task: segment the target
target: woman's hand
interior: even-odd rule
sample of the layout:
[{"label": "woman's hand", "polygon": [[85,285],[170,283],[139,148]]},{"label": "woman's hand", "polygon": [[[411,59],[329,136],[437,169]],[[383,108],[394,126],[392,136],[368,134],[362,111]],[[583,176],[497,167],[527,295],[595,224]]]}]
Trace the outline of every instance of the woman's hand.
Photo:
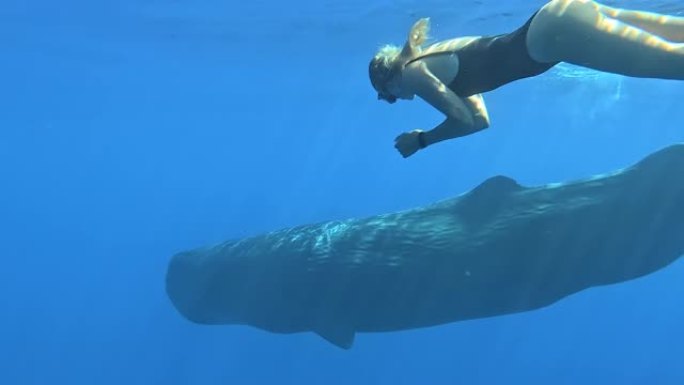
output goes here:
[{"label": "woman's hand", "polygon": [[405,158],[409,157],[421,149],[421,144],[419,139],[419,135],[423,130],[415,130],[410,132],[400,134],[400,135],[395,138],[395,147],[401,154]]}]

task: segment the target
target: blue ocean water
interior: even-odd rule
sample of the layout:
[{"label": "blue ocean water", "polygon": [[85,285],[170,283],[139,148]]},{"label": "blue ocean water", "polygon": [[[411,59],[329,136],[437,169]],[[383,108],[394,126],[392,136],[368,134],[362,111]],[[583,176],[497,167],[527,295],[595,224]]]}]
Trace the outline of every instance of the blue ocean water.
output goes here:
[{"label": "blue ocean water", "polygon": [[[386,104],[377,102],[367,79],[367,62],[377,47],[388,42],[400,43],[416,17],[431,16],[434,38],[506,32],[522,24],[543,1],[354,1],[262,0],[252,2],[129,0],[107,3],[73,0],[58,2],[4,0],[0,12],[0,385],[50,384],[478,384],[683,383],[684,264],[679,262],[654,274],[627,283],[586,290],[539,311],[402,332],[359,335],[352,350],[342,351],[312,334],[276,335],[243,326],[198,327],[177,314],[164,292],[164,274],[169,257],[177,251],[300,224],[396,211],[460,194],[493,175],[508,175],[526,186],[561,181],[622,168],[671,143],[684,141],[684,89],[679,82],[625,78],[563,65],[539,77],[518,82],[486,95],[493,126],[483,133],[435,146],[406,160],[393,149],[393,138],[403,131],[435,124],[441,117],[421,102]],[[623,2],[619,5],[676,13],[684,9],[675,2]]]}]

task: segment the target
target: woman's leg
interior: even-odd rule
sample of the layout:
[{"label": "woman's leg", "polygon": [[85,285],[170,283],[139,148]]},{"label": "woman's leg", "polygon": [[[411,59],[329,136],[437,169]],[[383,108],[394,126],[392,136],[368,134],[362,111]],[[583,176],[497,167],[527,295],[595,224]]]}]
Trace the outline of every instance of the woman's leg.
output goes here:
[{"label": "woman's leg", "polygon": [[629,76],[684,80],[684,44],[670,42],[657,35],[609,16],[601,12],[601,5],[589,0],[553,0],[543,7],[534,18],[528,32],[527,44],[531,56],[536,60],[543,62],[562,61],[595,69]]},{"label": "woman's leg", "polygon": [[608,17],[616,19],[656,35],[671,42],[684,43],[684,17],[679,17],[655,13],[610,7],[597,3],[600,12]]}]

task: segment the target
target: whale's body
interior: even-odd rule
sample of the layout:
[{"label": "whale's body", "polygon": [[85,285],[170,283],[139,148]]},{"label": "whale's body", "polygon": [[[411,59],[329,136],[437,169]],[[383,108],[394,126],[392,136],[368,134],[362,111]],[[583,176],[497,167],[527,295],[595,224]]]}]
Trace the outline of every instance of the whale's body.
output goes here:
[{"label": "whale's body", "polygon": [[166,281],[168,295],[180,313],[192,321],[205,324],[244,324],[279,333],[313,331],[340,347],[350,348],[356,332],[376,332],[415,328],[531,310],[546,306],[580,290],[637,278],[663,268],[684,253],[684,145],[674,145],[653,154],[629,168],[583,180],[528,188],[505,176],[493,177],[466,194],[423,207],[372,217],[301,226],[177,254],[170,261]]}]

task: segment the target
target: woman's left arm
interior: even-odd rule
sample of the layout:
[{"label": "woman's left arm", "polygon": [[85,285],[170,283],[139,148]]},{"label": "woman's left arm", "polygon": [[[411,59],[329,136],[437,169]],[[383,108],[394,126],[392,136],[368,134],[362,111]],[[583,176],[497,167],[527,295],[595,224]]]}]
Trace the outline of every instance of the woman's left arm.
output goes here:
[{"label": "woman's left arm", "polygon": [[465,125],[461,121],[448,117],[439,125],[431,130],[423,132],[421,140],[424,147],[445,140],[466,136],[480,131],[489,127],[489,117],[485,102],[481,94],[477,94],[466,98],[461,99],[461,101],[471,114],[472,118],[471,124]]},{"label": "woman's left arm", "polygon": [[480,93],[469,97],[464,100],[466,105],[471,111],[473,113],[474,121],[475,126],[478,128],[478,131],[489,127],[490,123],[488,111],[483,97]]},{"label": "woman's left arm", "polygon": [[417,130],[399,135],[395,140],[395,146],[404,157],[408,157],[420,149],[435,143],[472,134],[489,127],[489,117],[483,97],[479,94],[464,98],[459,97],[430,72],[422,62],[420,65],[411,69],[410,82],[411,86],[417,95],[446,115],[446,119],[439,125],[428,131]]}]

